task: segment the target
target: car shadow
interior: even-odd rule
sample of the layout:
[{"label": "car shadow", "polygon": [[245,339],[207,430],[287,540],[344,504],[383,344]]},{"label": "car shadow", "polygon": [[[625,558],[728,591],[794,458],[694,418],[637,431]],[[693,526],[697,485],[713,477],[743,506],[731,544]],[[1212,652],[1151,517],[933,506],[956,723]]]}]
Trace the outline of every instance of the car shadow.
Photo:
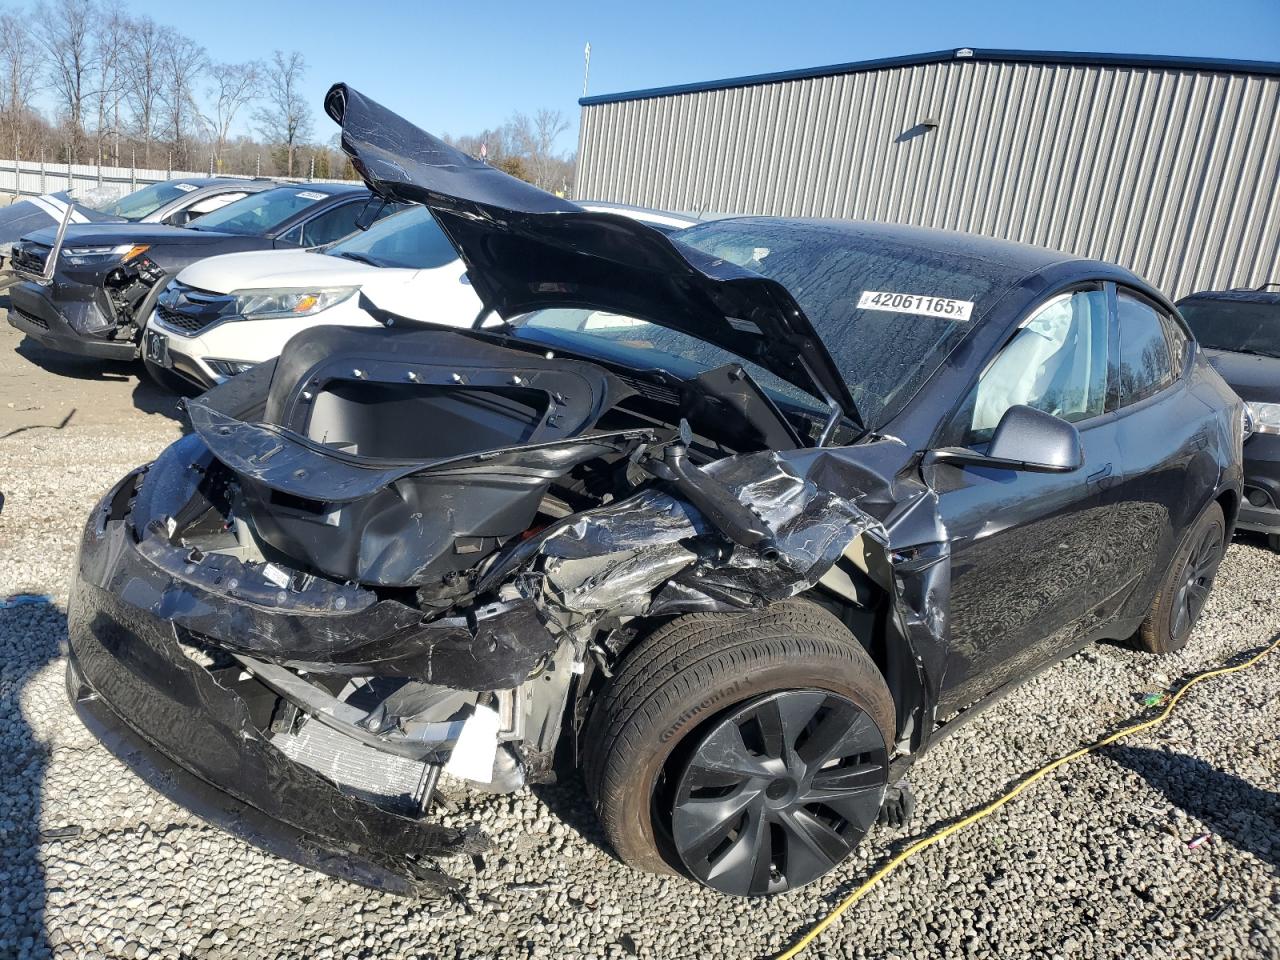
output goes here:
[{"label": "car shadow", "polygon": [[1219,769],[1199,757],[1144,747],[1114,746],[1101,755],[1136,773],[1173,805],[1199,820],[1214,836],[1280,870],[1280,793],[1262,789],[1235,775]]},{"label": "car shadow", "polygon": [[182,396],[155,382],[146,374],[140,362],[126,362],[76,356],[51,349],[28,337],[22,340],[15,349],[17,354],[47,372],[56,376],[87,381],[123,383],[135,382],[130,399],[136,410],[147,414],[159,414],[181,423],[186,423],[180,404]]},{"label": "car shadow", "polygon": [[530,789],[537,799],[546,806],[559,822],[577,834],[584,840],[614,859],[618,859],[603,830],[588,797],[587,789],[579,773],[560,772],[558,781],[554,783],[531,785]]},{"label": "car shadow", "polygon": [[[5,812],[0,827],[0,915],[7,921],[0,925],[0,957],[43,956],[49,950],[43,922],[47,890],[41,852],[42,791],[53,748],[30,727],[22,708],[23,693],[42,670],[59,657],[61,641],[66,635],[66,613],[46,597],[22,595],[0,599],[0,665],[0,729],[5,730],[5,749],[0,752],[0,808]],[[73,825],[52,824],[43,838],[73,842],[79,830]]]},{"label": "car shadow", "polygon": [[52,349],[28,337],[24,337],[15,349],[18,354],[47,372],[60,376],[84,380],[112,381],[125,382],[137,376],[139,370],[134,363],[73,355]]}]

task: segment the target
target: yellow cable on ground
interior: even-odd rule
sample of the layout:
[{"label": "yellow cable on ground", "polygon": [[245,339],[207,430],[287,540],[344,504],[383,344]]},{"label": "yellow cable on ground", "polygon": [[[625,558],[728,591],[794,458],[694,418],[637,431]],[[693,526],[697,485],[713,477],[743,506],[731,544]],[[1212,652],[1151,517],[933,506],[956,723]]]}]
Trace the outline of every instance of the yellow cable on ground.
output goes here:
[{"label": "yellow cable on ground", "polygon": [[1131,735],[1156,726],[1166,720],[1184,694],[1199,682],[1218,676],[1234,673],[1251,667],[1280,646],[1280,633],[1268,645],[1253,657],[1235,666],[1215,668],[1196,675],[1170,697],[1162,710],[1153,717],[1121,729],[1088,746],[1082,747],[1039,768],[1003,795],[975,812],[933,834],[916,841],[891,859],[839,903],[830,913],[817,923],[791,947],[776,956],[775,960],[793,960],[877,884],[911,857],[986,817],[1015,798],[1032,785],[1062,766]]}]

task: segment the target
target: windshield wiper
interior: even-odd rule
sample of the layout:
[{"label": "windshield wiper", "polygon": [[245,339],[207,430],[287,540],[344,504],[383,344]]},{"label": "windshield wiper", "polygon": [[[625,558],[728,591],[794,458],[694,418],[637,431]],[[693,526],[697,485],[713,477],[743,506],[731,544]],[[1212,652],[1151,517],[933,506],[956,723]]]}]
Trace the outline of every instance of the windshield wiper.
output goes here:
[{"label": "windshield wiper", "polygon": [[379,267],[382,265],[372,258],[362,254],[353,252],[343,251],[330,254],[342,258],[348,259],[375,267]]}]

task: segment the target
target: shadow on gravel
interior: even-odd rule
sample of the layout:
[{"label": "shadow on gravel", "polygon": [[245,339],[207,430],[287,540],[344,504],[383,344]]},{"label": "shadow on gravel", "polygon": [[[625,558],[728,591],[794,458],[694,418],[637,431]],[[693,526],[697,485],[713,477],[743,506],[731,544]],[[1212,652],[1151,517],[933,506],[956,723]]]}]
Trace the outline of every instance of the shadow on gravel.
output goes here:
[{"label": "shadow on gravel", "polygon": [[[44,872],[39,853],[42,788],[50,757],[50,748],[38,739],[24,717],[21,704],[22,693],[38,672],[59,657],[61,640],[66,634],[66,613],[50,602],[38,601],[0,609],[0,815],[0,957],[41,957],[49,955],[43,924],[46,890]],[[54,835],[69,835],[54,829]]]},{"label": "shadow on gravel", "polygon": [[1214,835],[1280,870],[1280,793],[1260,789],[1242,778],[1218,769],[1198,757],[1143,747],[1118,746],[1109,749],[1102,755],[1135,772],[1174,805],[1202,822]]},{"label": "shadow on gravel", "polygon": [[181,396],[157,384],[147,376],[140,362],[132,363],[77,356],[53,350],[27,337],[22,340],[16,349],[17,354],[46,371],[58,376],[82,380],[121,382],[137,381],[130,397],[134,407],[142,413],[163,415],[177,421],[184,420],[178,405]]},{"label": "shadow on gravel", "polygon": [[559,782],[552,784],[533,784],[530,789],[561,823],[576,833],[584,840],[616,860],[616,856],[606,837],[588,797],[586,787],[580,775],[561,772]]}]

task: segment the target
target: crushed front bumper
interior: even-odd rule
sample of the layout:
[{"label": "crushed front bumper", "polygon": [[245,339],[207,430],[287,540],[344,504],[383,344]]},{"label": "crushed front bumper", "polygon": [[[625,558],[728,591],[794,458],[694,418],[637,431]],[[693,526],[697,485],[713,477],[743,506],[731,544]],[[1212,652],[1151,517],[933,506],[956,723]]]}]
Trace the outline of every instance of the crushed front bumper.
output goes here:
[{"label": "crushed front bumper", "polygon": [[113,340],[81,333],[77,327],[107,331],[114,330],[114,322],[107,319],[92,298],[69,300],[64,303],[65,315],[47,294],[47,288],[31,282],[23,282],[10,287],[9,324],[31,338],[50,348],[61,352],[104,359],[131,361],[138,357],[138,346],[129,340]]},{"label": "crushed front bumper", "polygon": [[[105,522],[111,504],[137,476],[132,474],[108,494],[86,528],[73,582],[68,620],[69,642],[68,688],[73,700],[92,708],[107,725],[122,724],[153,747],[156,756],[262,815],[257,833],[272,833],[278,845],[300,835],[316,848],[349,861],[369,863],[399,882],[377,884],[394,892],[430,893],[451,887],[451,881],[429,862],[434,857],[480,851],[488,846],[481,836],[402,815],[347,789],[286,754],[276,743],[263,704],[241,691],[265,691],[244,670],[213,671],[186,653],[174,623],[132,602],[149,593],[144,583],[156,575],[120,523]],[[370,882],[370,871],[352,878]],[[103,583],[122,585],[123,589],[105,589]]]}]

